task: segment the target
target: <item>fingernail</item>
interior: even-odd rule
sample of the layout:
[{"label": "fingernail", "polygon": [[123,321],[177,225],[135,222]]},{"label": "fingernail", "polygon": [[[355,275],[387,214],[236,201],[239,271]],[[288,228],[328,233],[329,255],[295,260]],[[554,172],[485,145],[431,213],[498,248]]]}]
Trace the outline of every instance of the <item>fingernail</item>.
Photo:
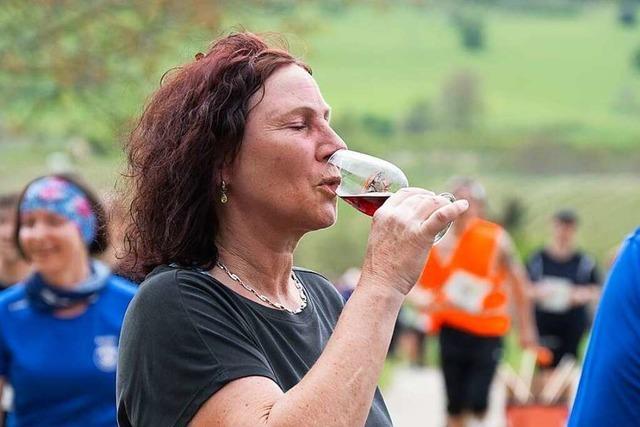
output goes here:
[{"label": "fingernail", "polygon": [[462,200],[458,200],[460,201],[463,208],[466,209],[469,207],[469,202],[467,200],[463,199]]}]

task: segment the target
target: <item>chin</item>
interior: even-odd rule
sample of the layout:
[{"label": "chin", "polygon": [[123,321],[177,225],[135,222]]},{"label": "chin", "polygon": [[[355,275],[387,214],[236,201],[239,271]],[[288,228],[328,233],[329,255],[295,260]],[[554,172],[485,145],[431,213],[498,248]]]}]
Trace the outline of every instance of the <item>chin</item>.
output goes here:
[{"label": "chin", "polygon": [[332,226],[336,223],[337,219],[337,211],[334,207],[331,211],[326,213],[319,222],[320,222],[320,226],[316,229],[322,229],[327,228]]},{"label": "chin", "polygon": [[60,263],[53,259],[47,258],[45,259],[41,259],[32,261],[32,266],[34,270],[40,273],[45,275],[54,273],[60,270]]}]

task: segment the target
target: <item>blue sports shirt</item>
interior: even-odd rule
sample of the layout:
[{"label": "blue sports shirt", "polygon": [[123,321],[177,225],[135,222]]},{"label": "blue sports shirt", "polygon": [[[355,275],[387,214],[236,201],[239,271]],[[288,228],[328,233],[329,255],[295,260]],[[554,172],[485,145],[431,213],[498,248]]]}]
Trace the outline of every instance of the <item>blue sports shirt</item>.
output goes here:
[{"label": "blue sports shirt", "polygon": [[596,316],[590,341],[576,398],[570,418],[569,427],[612,426],[621,427],[638,425],[640,418],[640,228],[625,240],[605,286]]},{"label": "blue sports shirt", "polygon": [[0,294],[0,375],[12,384],[15,391],[14,411],[10,416],[8,425],[19,427],[82,427],[114,427],[116,423],[115,383],[119,336],[125,312],[136,288],[124,279],[111,275],[97,300],[89,306],[85,312],[74,318],[58,318],[33,309],[26,298],[25,285],[19,284]]}]

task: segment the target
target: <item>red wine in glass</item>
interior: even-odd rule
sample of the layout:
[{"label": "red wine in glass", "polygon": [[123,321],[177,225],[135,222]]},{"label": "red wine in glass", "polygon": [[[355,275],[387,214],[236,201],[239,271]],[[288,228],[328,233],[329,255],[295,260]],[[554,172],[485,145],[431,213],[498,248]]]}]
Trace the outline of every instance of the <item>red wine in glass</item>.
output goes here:
[{"label": "red wine in glass", "polygon": [[339,197],[358,210],[372,217],[377,210],[393,193],[389,192],[372,192],[353,195],[342,195],[338,194]]},{"label": "red wine in glass", "polygon": [[[340,184],[336,190],[337,195],[350,205],[368,216],[373,216],[379,207],[394,193],[408,186],[408,180],[402,171],[396,166],[384,160],[361,153],[345,150],[338,150],[328,159],[329,169],[329,175],[334,176],[339,174],[341,179]],[[435,236],[434,244],[440,241],[450,227],[451,222]],[[451,202],[455,202],[455,197],[447,192],[439,195],[448,198]]]}]

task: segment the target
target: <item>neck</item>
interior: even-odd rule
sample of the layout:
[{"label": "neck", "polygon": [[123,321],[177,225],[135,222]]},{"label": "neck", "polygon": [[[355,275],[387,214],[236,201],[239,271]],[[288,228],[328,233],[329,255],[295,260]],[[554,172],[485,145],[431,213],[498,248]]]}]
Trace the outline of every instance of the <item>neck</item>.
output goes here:
[{"label": "neck", "polygon": [[89,278],[91,273],[90,264],[90,259],[86,253],[85,256],[83,256],[64,268],[58,271],[40,271],[40,273],[47,283],[62,289],[73,289]]},{"label": "neck", "polygon": [[[217,241],[221,262],[233,273],[238,275],[243,281],[256,290],[276,299],[283,303],[287,300],[296,299],[297,293],[294,287],[290,286],[290,281],[293,262],[293,252],[301,236],[293,235],[287,235],[285,230],[265,221],[259,216],[254,215],[247,217],[228,215],[220,221],[222,225]],[[217,278],[227,276],[218,269],[215,269]]]},{"label": "neck", "polygon": [[551,255],[556,258],[561,259],[566,259],[570,257],[575,252],[573,244],[567,243],[557,242],[553,242],[548,249]]},{"label": "neck", "polygon": [[25,278],[28,274],[30,270],[29,264],[21,259],[10,260],[4,259],[0,259],[0,282],[7,284],[13,284],[19,282]]}]

